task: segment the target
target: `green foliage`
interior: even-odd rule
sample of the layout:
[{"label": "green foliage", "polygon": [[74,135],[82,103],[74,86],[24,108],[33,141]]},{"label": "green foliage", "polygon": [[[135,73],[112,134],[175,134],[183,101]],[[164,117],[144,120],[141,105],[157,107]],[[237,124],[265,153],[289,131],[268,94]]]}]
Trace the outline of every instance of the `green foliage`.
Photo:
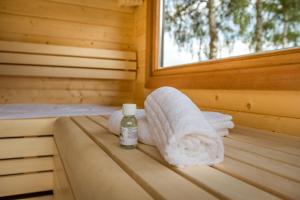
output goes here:
[{"label": "green foliage", "polygon": [[[215,0],[215,16],[217,24],[218,40],[218,51],[221,52],[222,48],[231,49],[237,40],[245,42],[251,51],[255,51],[257,45],[261,45],[262,50],[285,48],[300,45],[300,0],[261,0],[262,5],[261,10],[261,35],[255,35],[256,29],[258,24],[256,16],[257,16],[255,4],[257,0]],[[164,20],[164,31],[171,35],[177,45],[182,48],[190,51],[194,55],[198,54],[199,60],[208,58],[210,50],[209,46],[210,40],[208,15],[209,11],[208,2],[211,0],[164,0]],[[261,44],[258,44],[258,39],[262,40]],[[198,49],[195,53],[195,45]]]}]

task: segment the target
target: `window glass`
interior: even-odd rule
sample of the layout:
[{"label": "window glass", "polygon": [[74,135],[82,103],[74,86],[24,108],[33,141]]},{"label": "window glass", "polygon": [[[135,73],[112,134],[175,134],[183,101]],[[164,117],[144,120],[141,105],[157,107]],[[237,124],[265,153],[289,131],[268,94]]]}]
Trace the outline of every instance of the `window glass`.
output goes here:
[{"label": "window glass", "polygon": [[159,58],[160,66],[165,67],[215,59],[273,50],[300,46],[300,0],[161,0],[160,23],[160,54]]}]

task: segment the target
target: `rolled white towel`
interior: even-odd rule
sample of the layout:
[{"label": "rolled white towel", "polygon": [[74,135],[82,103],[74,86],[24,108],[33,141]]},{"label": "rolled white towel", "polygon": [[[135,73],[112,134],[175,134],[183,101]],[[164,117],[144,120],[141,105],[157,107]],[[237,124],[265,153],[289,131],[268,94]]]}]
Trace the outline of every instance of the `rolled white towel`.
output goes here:
[{"label": "rolled white towel", "polygon": [[186,166],[206,164],[207,165],[212,165],[221,162],[224,157],[224,146],[221,138],[207,121],[198,107],[186,96],[175,88],[167,87],[162,87],[152,92],[146,99],[145,104],[145,108],[147,119],[151,128],[151,132],[157,148],[166,161],[175,166]]},{"label": "rolled white towel", "polygon": [[[138,123],[138,140],[143,143],[146,144],[151,145],[155,145],[154,141],[150,132],[148,125],[148,121],[147,121],[144,109],[137,109],[136,116]],[[109,131],[117,135],[120,135],[121,130],[120,129],[121,125],[121,121],[123,117],[123,115],[122,110],[117,110],[119,111],[116,111],[109,117],[108,122],[108,127]]]},{"label": "rolled white towel", "polygon": [[[208,121],[218,134],[218,135],[223,136],[227,136],[229,133],[228,128],[233,128],[234,126],[233,122],[229,121],[225,121],[231,119],[231,116],[220,113],[212,112],[203,112],[204,118],[208,120]],[[137,109],[136,116],[136,117],[138,121],[138,137],[139,141],[145,144],[151,145],[155,145],[155,144],[148,126],[148,123],[144,109]],[[122,110],[118,110],[118,111],[113,112],[110,116],[108,120],[108,127],[109,131],[117,135],[120,135],[120,127],[121,121],[123,117]]]},{"label": "rolled white towel", "polygon": [[204,112],[205,114],[205,118],[211,123],[216,123],[230,121],[232,120],[232,116],[230,115],[217,112],[213,112],[209,111],[208,112]]}]

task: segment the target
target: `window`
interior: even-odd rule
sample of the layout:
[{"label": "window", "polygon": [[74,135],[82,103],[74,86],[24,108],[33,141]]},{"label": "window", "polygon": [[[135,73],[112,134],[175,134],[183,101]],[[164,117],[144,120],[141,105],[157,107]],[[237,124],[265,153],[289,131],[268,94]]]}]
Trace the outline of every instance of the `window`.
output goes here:
[{"label": "window", "polygon": [[[299,0],[176,0],[148,0],[147,5],[147,36],[146,59],[147,67],[146,88],[155,88],[168,85],[179,88],[196,89],[226,89],[285,90],[300,90],[300,48],[295,46],[300,45]],[[255,32],[257,18],[260,18],[262,22],[260,34]],[[190,10],[181,15],[174,13],[176,9],[185,9],[190,6]],[[287,25],[284,25],[282,11],[288,9]],[[215,33],[208,30],[210,20],[214,21]],[[214,7],[214,20],[207,18],[212,14],[207,7]],[[261,8],[260,17],[253,14],[257,6]],[[210,34],[216,36],[215,43],[211,42]],[[183,17],[182,22],[171,18]],[[196,34],[193,27],[202,30]],[[261,35],[259,40],[255,39],[254,35]],[[284,38],[282,34],[283,29],[286,30]],[[201,24],[191,26],[200,21]],[[283,9],[283,4],[288,7]],[[193,9],[197,11],[195,15]],[[257,5],[258,1],[261,5]],[[273,21],[265,19],[273,19]]]},{"label": "window", "polygon": [[281,49],[300,46],[300,0],[162,0],[157,2],[159,10],[158,19],[158,47],[159,49],[157,57],[158,66],[163,68],[180,65],[224,58]]}]

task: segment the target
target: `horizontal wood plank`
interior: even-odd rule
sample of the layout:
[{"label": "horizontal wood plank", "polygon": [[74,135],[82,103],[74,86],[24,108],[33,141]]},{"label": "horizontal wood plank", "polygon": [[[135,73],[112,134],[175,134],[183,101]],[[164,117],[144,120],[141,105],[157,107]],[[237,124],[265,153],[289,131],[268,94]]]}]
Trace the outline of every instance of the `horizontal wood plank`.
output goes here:
[{"label": "horizontal wood plank", "polygon": [[239,160],[228,158],[230,157],[225,156],[224,161],[219,164],[214,166],[215,168],[224,172],[243,181],[276,195],[282,198],[287,199],[297,199],[300,197],[300,193],[299,188],[300,184],[299,183],[283,177],[257,167],[254,165],[250,165],[243,162],[237,161]]},{"label": "horizontal wood plank", "polygon": [[22,194],[38,192],[47,191],[49,191],[53,189],[53,173],[51,172],[40,172],[42,173],[23,174],[21,175],[3,176],[0,177],[0,196],[5,196]]},{"label": "horizontal wood plank", "polygon": [[292,155],[299,156],[300,156],[300,151],[299,147],[282,142],[278,141],[271,140],[259,138],[259,137],[248,136],[243,134],[240,134],[238,129],[234,129],[230,135],[228,137],[232,138],[232,139],[241,141],[257,145],[261,146],[275,150],[287,153]]},{"label": "horizontal wood plank", "polygon": [[122,80],[100,80],[90,79],[92,80],[84,79],[75,79],[69,78],[61,79],[63,78],[31,77],[24,77],[4,76],[0,76],[0,89],[10,89],[28,91],[29,89],[33,90],[37,89],[38,90],[46,90],[50,89],[55,90],[89,90],[114,91],[118,91],[122,92],[126,91],[128,92],[132,91],[132,81]]},{"label": "horizontal wood plank", "polygon": [[73,47],[69,46],[55,45],[50,45],[31,43],[18,42],[8,41],[0,41],[0,51],[3,52],[14,52],[25,53],[40,54],[44,54],[66,56],[89,57],[94,58],[119,59],[122,60],[136,60],[136,54],[135,52],[125,51],[109,50],[105,49],[87,48]]},{"label": "horizontal wood plank", "polygon": [[105,42],[110,42],[127,44],[131,44],[132,42],[133,31],[130,29],[117,28],[113,27],[101,26],[90,24],[84,24],[72,22],[59,21],[51,19],[43,19],[34,17],[13,15],[8,14],[0,13],[0,22],[3,26],[0,26],[0,31],[20,33],[32,35],[52,37],[65,38],[87,40],[91,40]]},{"label": "horizontal wood plank", "polygon": [[148,145],[139,144],[139,149],[157,160],[162,163],[176,171],[178,174],[183,176],[200,186],[207,188],[207,190],[219,197],[221,199],[250,199],[248,200],[255,199],[271,199],[275,198],[275,197],[257,188],[238,179],[211,167],[207,166],[202,166],[183,168],[176,168],[171,166],[162,158],[160,154],[156,148]]},{"label": "horizontal wood plank", "polygon": [[275,174],[280,175],[287,178],[295,181],[300,183],[300,168],[295,166],[289,165],[288,164],[261,156],[253,154],[249,152],[230,147],[225,145],[225,155],[229,157],[249,164],[257,167],[271,172]]},{"label": "horizontal wood plank", "polygon": [[108,26],[120,28],[133,28],[133,17],[131,13],[126,13],[119,11],[114,11],[101,8],[97,8],[85,7],[78,5],[74,5],[61,3],[52,1],[36,0],[30,0],[30,4],[22,5],[22,0],[1,0],[0,5],[4,6],[0,7],[0,11],[3,13],[19,15],[35,17],[52,19],[86,24],[94,24],[100,26]]},{"label": "horizontal wood plank", "polygon": [[[109,134],[107,130],[87,118],[81,117],[73,117],[77,124],[88,133],[98,145],[102,148],[122,166],[133,177],[149,192],[156,198],[165,199],[213,199],[215,198],[200,187],[198,187],[182,177],[178,175],[172,170],[159,163],[138,150],[134,149],[129,151],[122,150],[119,146],[119,139],[113,135]],[[182,188],[179,190],[174,190],[170,191],[170,188]]]},{"label": "horizontal wood plank", "polygon": [[[300,193],[298,189],[300,185],[300,183],[296,182],[262,169],[260,167],[256,167],[254,163],[250,165],[240,161],[225,156],[224,161],[212,167],[233,177],[231,178],[227,177],[227,175],[214,171],[211,167],[193,167],[180,169],[176,168],[172,169],[178,173],[186,177],[192,181],[205,187],[211,192],[216,194],[223,199],[232,199],[236,198],[239,199],[248,197],[253,199],[257,192],[250,189],[243,183],[244,182],[248,183],[279,197],[287,199],[297,199],[300,197]],[[142,151],[151,156],[160,162],[170,167],[163,159],[157,149],[148,145],[139,144],[138,148]],[[273,156],[279,155],[282,156],[282,152],[273,150],[267,151],[267,147],[262,149],[261,147],[255,145],[256,150],[251,150],[260,155],[265,155],[269,153]],[[100,125],[107,127],[107,118],[91,116],[90,119],[91,119]],[[235,178],[244,181],[240,184]],[[294,165],[296,165],[297,160],[288,160],[291,162],[295,161]],[[252,191],[250,196],[245,194],[250,191]],[[224,138],[226,144],[229,139]],[[226,180],[226,183],[221,182]],[[245,147],[248,147],[246,143]],[[265,151],[267,152],[259,152],[261,151]],[[229,187],[233,185],[233,188]],[[242,194],[242,197],[238,196]]]},{"label": "horizontal wood plank", "polygon": [[30,136],[37,136],[48,135],[52,135],[52,128],[56,119],[57,118],[45,118],[41,119],[35,119],[5,120],[0,120],[0,138],[7,137],[11,137]]},{"label": "horizontal wood plank", "polygon": [[53,170],[54,166],[53,165],[53,158],[51,157],[41,157],[37,158],[12,159],[6,160],[0,160],[0,175],[5,175],[23,173],[33,172],[48,171]]},{"label": "horizontal wood plank", "polygon": [[136,62],[122,61],[114,60],[98,59],[90,58],[68,57],[59,56],[41,55],[24,54],[14,53],[0,53],[0,64],[7,64],[30,65],[52,66],[71,67],[87,68],[108,69],[113,69],[132,70],[136,70]]},{"label": "horizontal wood plank", "polygon": [[18,138],[0,139],[0,159],[7,159],[16,158],[27,157],[40,156],[53,155],[54,149],[54,144],[53,137],[35,137],[31,138]]},{"label": "horizontal wood plank", "polygon": [[34,197],[22,199],[18,199],[21,200],[53,200],[54,198],[54,196],[52,195],[44,195],[42,196]]},{"label": "horizontal wood plank", "polygon": [[166,85],[182,89],[226,89],[253,90],[257,89],[262,90],[300,90],[300,69],[299,64],[291,64],[277,67],[275,66],[270,67],[254,68],[233,70],[217,71],[201,73],[195,73],[180,75],[153,76],[149,78],[147,84],[146,82],[146,87],[151,89],[161,87]]},{"label": "horizontal wood plank", "polygon": [[0,65],[0,75],[18,76],[41,77],[45,77],[68,78],[74,78],[97,79],[113,79],[130,80],[134,80],[137,72],[129,71],[110,70],[98,69],[71,68],[57,67],[50,67],[30,66],[8,65]]},{"label": "horizontal wood plank", "polygon": [[101,198],[106,199],[153,199],[127,174],[100,148],[73,122],[68,118],[59,118],[55,124],[54,129],[54,135],[58,150],[65,168],[67,176],[68,176],[76,199],[97,199]]},{"label": "horizontal wood plank", "polygon": [[298,106],[300,99],[300,91],[280,91],[276,90],[272,91],[246,90],[185,90],[180,90],[193,100],[193,102],[201,108],[205,107],[210,108],[220,109],[233,111],[267,115],[285,117],[296,118],[300,118],[300,107]]},{"label": "horizontal wood plank", "polygon": [[269,158],[279,161],[284,162],[288,164],[293,165],[300,167],[300,157],[283,152],[271,149],[267,147],[260,146],[245,142],[237,140],[235,140],[229,137],[227,137],[223,139],[225,145],[229,146],[246,151],[263,156]]},{"label": "horizontal wood plank", "polygon": [[116,11],[128,13],[133,13],[134,9],[129,7],[122,7],[118,6],[118,2],[115,0],[108,1],[106,0],[84,0],[86,1],[78,0],[52,0],[50,1],[61,3],[69,4],[74,5],[78,5],[83,7],[87,7],[98,8],[103,9]]}]

